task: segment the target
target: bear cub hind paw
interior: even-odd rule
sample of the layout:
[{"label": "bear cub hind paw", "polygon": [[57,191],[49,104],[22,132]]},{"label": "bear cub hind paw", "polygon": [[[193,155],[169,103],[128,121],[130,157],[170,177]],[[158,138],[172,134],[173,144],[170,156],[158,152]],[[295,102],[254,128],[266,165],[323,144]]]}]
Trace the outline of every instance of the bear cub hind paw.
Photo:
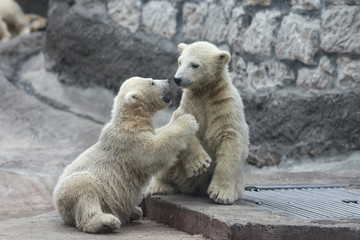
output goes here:
[{"label": "bear cub hind paw", "polygon": [[154,195],[166,195],[175,194],[175,190],[171,185],[164,183],[162,183],[158,181],[153,181],[148,187],[146,191],[146,197],[148,197]]},{"label": "bear cub hind paw", "polygon": [[82,231],[90,233],[104,233],[119,229],[121,225],[121,223],[119,219],[118,218],[111,214],[96,214],[96,215],[92,217],[89,221],[82,229]]}]

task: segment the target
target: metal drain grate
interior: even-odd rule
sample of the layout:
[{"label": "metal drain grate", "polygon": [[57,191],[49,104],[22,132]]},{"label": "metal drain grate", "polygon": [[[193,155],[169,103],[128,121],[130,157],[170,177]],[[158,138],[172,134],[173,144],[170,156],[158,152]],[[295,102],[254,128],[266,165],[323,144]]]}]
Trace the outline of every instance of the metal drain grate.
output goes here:
[{"label": "metal drain grate", "polygon": [[331,219],[360,219],[360,184],[331,184],[327,185],[287,185],[265,186],[248,186],[242,198],[245,202],[258,207],[278,213],[289,216],[302,219],[322,220]]}]

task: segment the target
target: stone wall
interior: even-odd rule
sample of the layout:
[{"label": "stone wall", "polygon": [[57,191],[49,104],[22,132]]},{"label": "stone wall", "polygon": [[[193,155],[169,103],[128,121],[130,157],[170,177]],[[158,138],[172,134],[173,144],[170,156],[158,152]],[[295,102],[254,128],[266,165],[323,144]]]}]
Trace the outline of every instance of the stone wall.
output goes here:
[{"label": "stone wall", "polygon": [[360,66],[360,48],[360,1],[342,0],[344,1],[310,0],[269,1],[253,0],[240,1],[232,0],[165,1],[159,0],[146,1],[136,0],[108,0],[108,11],[113,20],[133,33],[144,32],[165,38],[175,43],[202,40],[209,41],[231,52],[232,60],[230,67],[235,85],[251,91],[272,87],[296,87],[306,91],[310,90],[319,91],[337,88],[349,88],[360,87]]},{"label": "stone wall", "polygon": [[[250,127],[251,153],[248,161],[260,166],[278,163],[281,159],[292,158],[314,157],[342,153],[360,149],[360,0],[290,0],[286,1],[274,0],[193,0],[189,1],[171,0],[50,0],[48,18],[47,37],[45,51],[49,69],[58,73],[61,81],[68,84],[79,84],[85,87],[94,84],[117,90],[124,80],[135,75],[157,78],[165,78],[172,79],[177,67],[177,44],[181,42],[191,42],[201,40],[210,41],[231,53],[232,57],[229,67],[233,82],[238,88],[244,101],[247,121]],[[175,105],[179,102],[179,95],[174,95]]]}]

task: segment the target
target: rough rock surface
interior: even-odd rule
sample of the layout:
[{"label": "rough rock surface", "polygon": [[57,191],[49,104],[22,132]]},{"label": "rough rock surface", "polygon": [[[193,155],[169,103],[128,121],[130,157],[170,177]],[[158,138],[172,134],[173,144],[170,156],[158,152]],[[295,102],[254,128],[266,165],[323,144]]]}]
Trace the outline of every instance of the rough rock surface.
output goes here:
[{"label": "rough rock surface", "polygon": [[271,4],[271,0],[245,0],[245,5],[260,5],[267,6]]},{"label": "rough rock surface", "polygon": [[321,19],[321,24],[322,26],[320,35],[321,37],[321,48],[327,52],[334,53],[353,53],[360,54],[360,40],[359,42],[360,34],[360,6],[345,6],[342,5],[338,6],[334,6],[326,9]]},{"label": "rough rock surface", "polygon": [[290,3],[294,8],[294,9],[298,9],[315,10],[319,10],[321,6],[321,0],[291,0]]},{"label": "rough rock surface", "polygon": [[230,74],[230,76],[234,85],[237,87],[240,87],[245,85],[246,77],[246,69],[247,67],[245,61],[241,57],[236,54],[233,54],[232,57],[231,66],[233,70]]},{"label": "rough rock surface", "polygon": [[176,30],[176,20],[177,10],[169,2],[161,1],[151,1],[147,3],[143,8],[142,23],[142,27],[145,31],[165,37],[170,38],[175,34]]},{"label": "rough rock surface", "polygon": [[251,119],[248,123],[251,130],[251,145],[258,146],[262,146],[270,152],[276,151],[276,153],[284,157],[312,157],[324,154],[330,155],[337,152],[345,152],[351,149],[355,150],[360,148],[360,129],[356,126],[360,126],[360,106],[356,104],[360,102],[360,91],[349,90],[345,92],[330,92],[326,94],[309,94],[304,96],[297,91],[292,93],[288,91],[278,91],[274,93],[265,92],[257,95],[247,94],[241,94],[246,107],[245,112],[247,119]]},{"label": "rough rock surface", "polygon": [[258,12],[253,19],[251,24],[245,32],[243,37],[244,41],[242,46],[245,52],[253,54],[259,54],[263,55],[270,56],[274,39],[273,33],[277,24],[277,20],[281,15],[281,11],[266,11],[264,12]]},{"label": "rough rock surface", "polygon": [[241,49],[243,40],[243,36],[246,29],[247,22],[247,18],[244,10],[241,6],[239,7],[234,7],[232,11],[232,15],[229,21],[228,38],[229,45],[233,47],[234,50],[238,50]]},{"label": "rough rock surface", "polygon": [[339,57],[337,61],[338,71],[338,81],[341,86],[347,86],[353,88],[358,88],[360,85],[360,59],[356,60],[352,60],[351,58],[347,57]]},{"label": "rough rock surface", "polygon": [[285,59],[298,60],[308,65],[315,65],[314,56],[318,52],[318,47],[317,47],[319,39],[320,22],[315,20],[316,21],[311,21],[308,19],[297,14],[290,13],[289,16],[284,17],[277,35],[276,43],[275,48],[275,52],[279,59]]},{"label": "rough rock surface", "polygon": [[116,0],[111,0],[108,4],[109,13],[113,20],[124,27],[128,28],[133,33],[138,29],[139,25],[141,9],[141,1],[139,0],[132,1],[120,0],[122,1]]},{"label": "rough rock surface", "polygon": [[217,44],[221,43],[221,39],[225,38],[227,31],[226,19],[223,11],[221,6],[219,6],[215,4],[210,4],[208,12],[208,16],[207,20],[205,20],[201,37],[203,39],[214,43]]},{"label": "rough rock surface", "polygon": [[198,4],[190,2],[186,2],[184,5],[182,19],[183,17],[183,28],[185,36],[185,38],[191,39],[195,40],[200,38],[202,28],[205,17],[206,16],[208,7],[206,3],[200,3]]},{"label": "rough rock surface", "polygon": [[246,72],[248,73],[247,80],[252,89],[256,89],[261,88],[265,86],[269,87],[280,86],[290,83],[295,79],[294,73],[283,64],[281,62],[273,61],[268,61],[260,64],[255,64],[251,62],[248,63]]},{"label": "rough rock surface", "polygon": [[322,90],[329,89],[333,84],[333,76],[324,72],[321,68],[320,65],[318,68],[314,69],[303,68],[298,70],[298,76],[296,84],[300,87],[307,90]]}]

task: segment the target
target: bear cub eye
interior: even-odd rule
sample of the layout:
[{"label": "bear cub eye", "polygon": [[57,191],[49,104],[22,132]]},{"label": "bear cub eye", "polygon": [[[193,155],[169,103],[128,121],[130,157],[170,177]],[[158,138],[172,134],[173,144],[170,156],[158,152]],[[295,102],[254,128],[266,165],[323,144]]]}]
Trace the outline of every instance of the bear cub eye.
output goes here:
[{"label": "bear cub eye", "polygon": [[153,82],[150,84],[153,86],[156,84]]},{"label": "bear cub eye", "polygon": [[193,63],[192,66],[194,68],[198,68],[199,66],[199,64]]}]

